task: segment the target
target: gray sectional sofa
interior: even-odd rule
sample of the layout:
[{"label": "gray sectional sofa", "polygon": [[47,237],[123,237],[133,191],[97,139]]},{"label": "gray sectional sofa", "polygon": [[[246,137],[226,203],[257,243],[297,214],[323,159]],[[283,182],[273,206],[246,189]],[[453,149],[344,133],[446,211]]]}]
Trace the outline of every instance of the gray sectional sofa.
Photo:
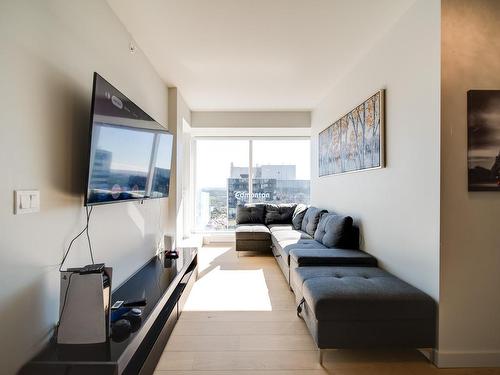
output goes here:
[{"label": "gray sectional sofa", "polygon": [[236,251],[271,251],[296,297],[298,315],[303,318],[320,351],[320,362],[322,358],[322,349],[388,347],[428,348],[435,346],[436,314],[436,305],[434,300],[426,294],[378,267],[376,258],[359,249],[359,232],[351,217],[340,215],[304,205],[292,205],[248,204],[237,208]]},{"label": "gray sectional sofa", "polygon": [[356,265],[377,266],[377,260],[366,252],[359,250],[359,229],[354,225],[351,217],[338,215],[313,207],[308,207],[304,205],[291,205],[249,204],[237,207],[237,227],[235,232],[236,240],[236,251],[272,251],[286,279],[290,282],[290,265],[295,268],[299,264],[313,264],[320,259],[328,258],[328,265]]}]

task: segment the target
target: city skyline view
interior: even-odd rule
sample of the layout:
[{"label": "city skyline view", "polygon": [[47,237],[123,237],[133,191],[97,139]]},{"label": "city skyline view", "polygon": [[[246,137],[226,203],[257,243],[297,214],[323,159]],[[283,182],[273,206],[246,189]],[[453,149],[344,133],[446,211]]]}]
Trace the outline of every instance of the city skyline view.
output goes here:
[{"label": "city skyline view", "polygon": [[[207,188],[222,188],[226,187],[226,180],[230,175],[232,162],[234,167],[248,168],[249,164],[249,144],[248,140],[198,140],[196,146],[197,150],[196,171],[197,186]],[[258,167],[264,165],[296,165],[296,179],[310,180],[310,140],[253,140],[253,166]]]},{"label": "city skyline view", "polygon": [[196,227],[201,230],[226,230],[235,228],[236,209],[238,205],[250,202],[259,203],[309,203],[310,185],[310,140],[255,140],[251,141],[252,151],[252,193],[249,192],[250,140],[197,140],[196,145]]}]

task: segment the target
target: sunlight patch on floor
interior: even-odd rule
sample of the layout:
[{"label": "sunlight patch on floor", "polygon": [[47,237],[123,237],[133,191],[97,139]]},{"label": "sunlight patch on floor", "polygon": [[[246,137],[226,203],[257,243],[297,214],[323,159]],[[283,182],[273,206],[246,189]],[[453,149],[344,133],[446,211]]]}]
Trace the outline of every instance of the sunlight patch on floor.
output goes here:
[{"label": "sunlight patch on floor", "polygon": [[199,249],[203,252],[203,254],[199,254],[198,259],[198,267],[200,274],[205,270],[210,267],[212,263],[216,263],[219,261],[226,259],[235,261],[234,258],[234,254],[231,253],[232,247],[230,246],[219,246],[215,247],[212,247]]},{"label": "sunlight patch on floor", "polygon": [[271,311],[272,307],[264,274],[263,269],[247,270],[223,270],[220,266],[216,266],[196,282],[191,292],[184,308],[185,311]]}]

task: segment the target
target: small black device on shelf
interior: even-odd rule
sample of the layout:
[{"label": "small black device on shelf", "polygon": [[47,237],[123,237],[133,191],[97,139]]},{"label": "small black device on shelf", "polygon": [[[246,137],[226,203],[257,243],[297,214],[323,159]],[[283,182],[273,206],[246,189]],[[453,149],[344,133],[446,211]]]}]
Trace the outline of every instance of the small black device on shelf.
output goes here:
[{"label": "small black device on shelf", "polygon": [[175,259],[179,258],[179,255],[177,251],[175,250],[171,250],[169,251],[165,251],[165,258],[168,259]]},{"label": "small black device on shelf", "polygon": [[[129,337],[131,333],[135,332],[141,327],[142,321],[142,310],[138,308],[128,308],[128,311],[122,314],[118,320],[112,323],[111,328],[111,337],[114,341],[119,342],[123,341]],[[125,308],[121,307],[120,310]]]},{"label": "small black device on shelf", "polygon": [[103,272],[105,268],[105,264],[103,263],[99,263],[97,264],[90,264],[83,267],[77,268],[69,268],[68,267],[67,272],[74,272],[80,274],[80,275],[97,273],[101,273]]},{"label": "small black device on shelf", "polygon": [[137,299],[122,301],[124,300],[119,300],[114,303],[111,307],[111,321],[112,323],[120,319],[125,315],[129,313],[133,310],[135,310],[134,315],[136,316],[138,315],[137,310],[142,314],[142,310],[141,310],[136,307],[142,307],[146,306],[147,302],[145,298],[141,299]]}]

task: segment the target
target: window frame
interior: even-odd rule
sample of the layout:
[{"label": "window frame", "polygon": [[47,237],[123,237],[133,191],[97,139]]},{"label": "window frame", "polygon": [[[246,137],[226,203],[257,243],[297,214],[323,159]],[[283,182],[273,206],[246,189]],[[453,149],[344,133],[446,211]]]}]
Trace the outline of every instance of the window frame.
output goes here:
[{"label": "window frame", "polygon": [[192,232],[195,234],[223,234],[234,233],[234,229],[218,230],[201,230],[196,227],[196,213],[197,201],[196,192],[198,191],[197,170],[197,158],[198,152],[197,141],[202,140],[244,140],[249,142],[249,164],[248,168],[249,174],[248,183],[249,203],[252,203],[253,199],[252,195],[253,191],[253,140],[307,140],[311,142],[311,136],[192,136],[193,180],[191,196],[193,203],[191,213],[193,226]]}]

